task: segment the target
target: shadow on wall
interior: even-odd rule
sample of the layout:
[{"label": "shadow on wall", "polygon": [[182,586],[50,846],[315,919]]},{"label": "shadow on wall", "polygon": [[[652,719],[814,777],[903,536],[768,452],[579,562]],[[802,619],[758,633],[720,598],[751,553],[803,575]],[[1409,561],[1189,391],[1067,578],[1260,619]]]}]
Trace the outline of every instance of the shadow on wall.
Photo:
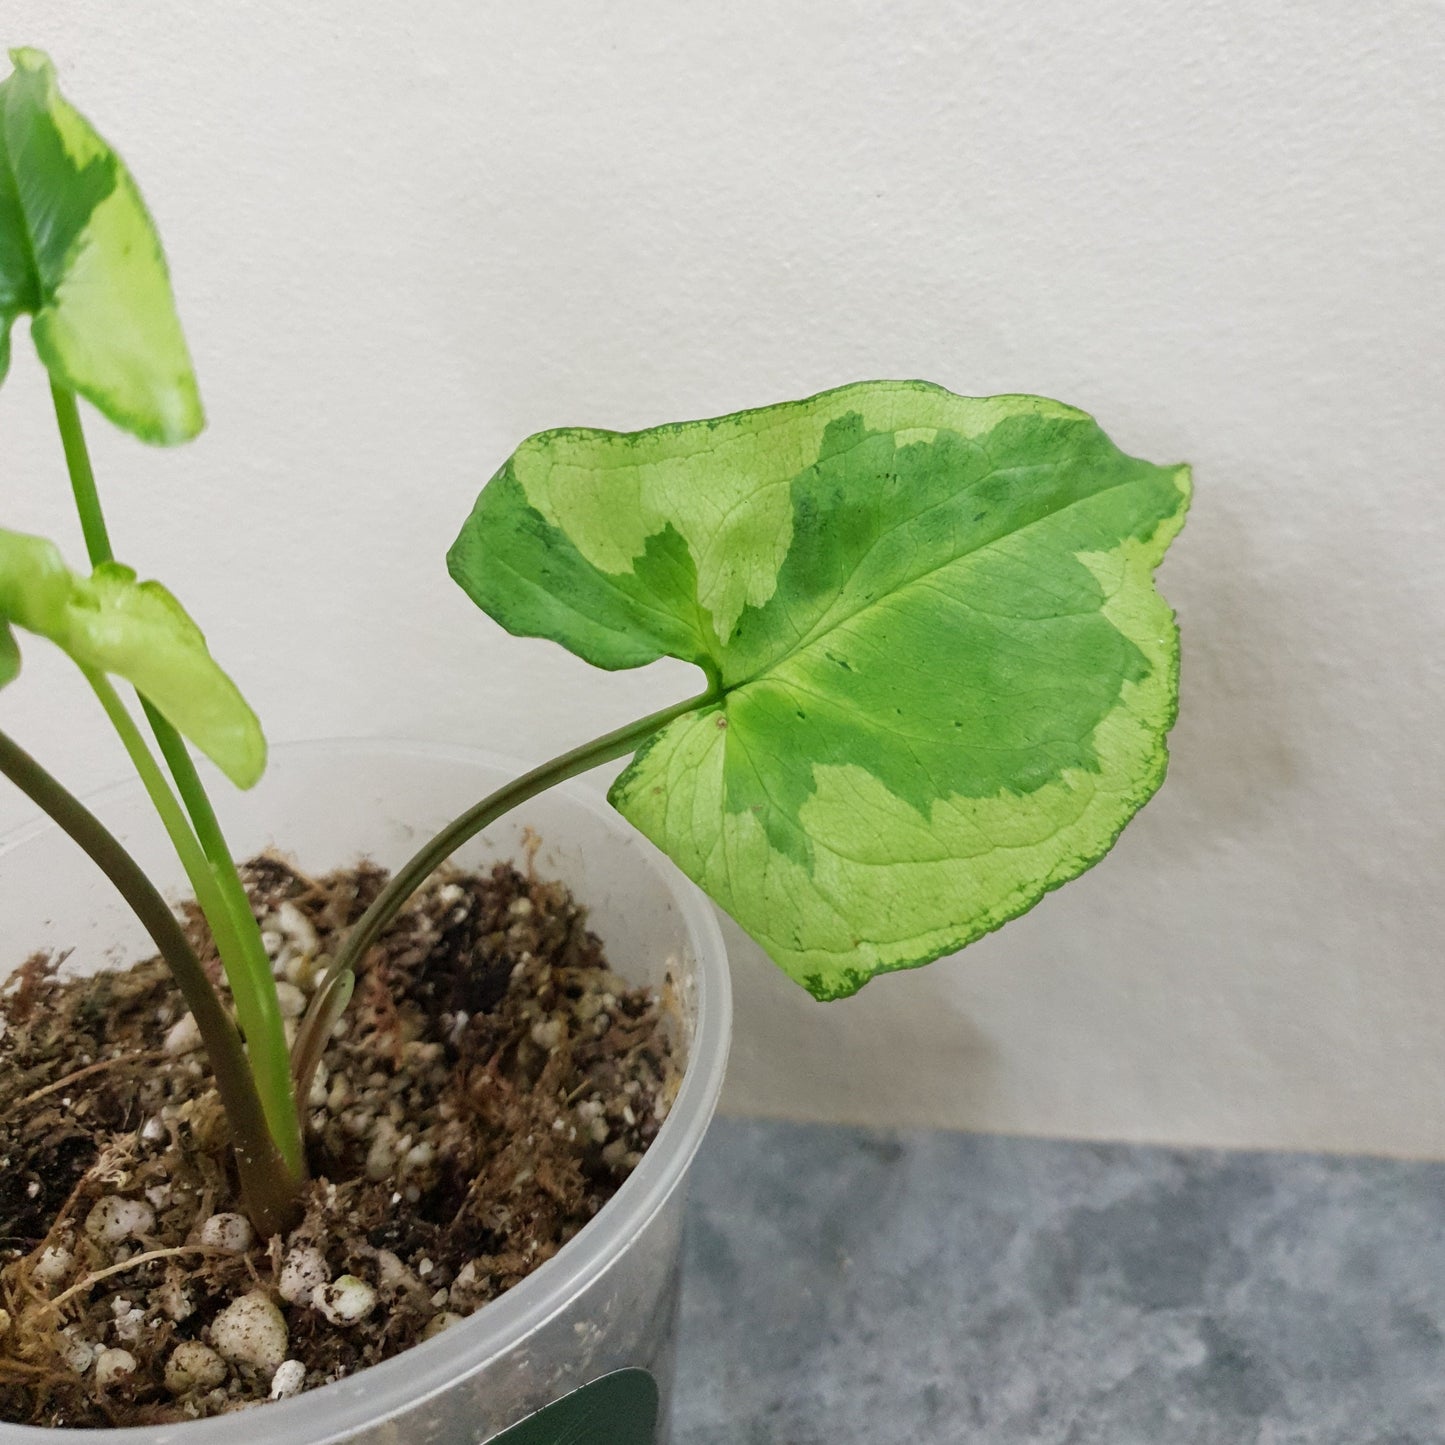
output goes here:
[{"label": "shadow on wall", "polygon": [[1306,778],[1303,740],[1327,705],[1331,686],[1310,638],[1290,634],[1289,620],[1301,616],[1301,599],[1287,597],[1288,581],[1266,556],[1243,516],[1227,510],[1229,498],[1246,494],[1215,479],[1196,477],[1196,497],[1182,541],[1161,571],[1160,586],[1180,617],[1182,643],[1180,718],[1170,736],[1171,769],[1162,790],[1130,826],[1173,860],[1190,859],[1213,850],[1223,841],[1251,835]]},{"label": "shadow on wall", "polygon": [[[990,1116],[989,1098],[999,1059],[993,1041],[971,1020],[945,966],[876,980],[854,1000],[821,1004],[788,977],[722,911],[718,911],[734,979],[734,1039],[722,1107],[725,1113],[816,1119],[884,1126],[901,1123],[957,1127],[959,1119],[976,1120]],[[929,1097],[938,1079],[947,1079],[947,1099]]]}]

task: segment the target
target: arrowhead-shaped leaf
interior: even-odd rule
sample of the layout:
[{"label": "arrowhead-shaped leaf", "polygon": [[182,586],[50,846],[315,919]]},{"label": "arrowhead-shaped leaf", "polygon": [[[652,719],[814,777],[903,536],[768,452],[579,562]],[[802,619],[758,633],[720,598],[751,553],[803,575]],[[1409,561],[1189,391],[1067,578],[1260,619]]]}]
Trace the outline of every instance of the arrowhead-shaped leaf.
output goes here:
[{"label": "arrowhead-shaped leaf", "polygon": [[603,668],[632,667],[668,654],[700,664],[714,682],[714,699],[671,723],[642,748],[611,790],[613,804],[731,913],[785,970],[821,999],[849,994],[878,972],[923,964],[1001,925],[1098,860],[1162,780],[1177,694],[1177,629],[1151,575],[1182,523],[1190,489],[1187,468],[1155,466],[1120,453],[1086,414],[1038,397],[963,398],[920,382],[860,383],[795,403],[632,434],[560,429],[528,439],[486,487],[449,557],[452,573],[475,601],[512,632],[553,638]]},{"label": "arrowhead-shaped leaf", "polygon": [[[210,655],[201,632],[169,591],[155,581],[138,582],[133,570],[115,563],[102,564],[89,579],[69,571],[53,543],[41,538],[0,529],[0,686],[6,681],[5,637],[14,645],[10,624],[50,639],[82,667],[122,677],[131,683],[238,786],[248,788],[258,781],[265,767],[266,745],[256,717],[235,686]],[[20,664],[15,652],[11,677]]]},{"label": "arrowhead-shaped leaf", "polygon": [[0,86],[0,381],[8,368],[11,328],[18,315],[31,313],[34,344],[55,385],[84,395],[113,422],[147,441],[170,444],[193,438],[205,425],[195,378],[176,312],[166,265],[156,231],[128,169],[85,119],[60,95],[51,62],[36,49],[12,50],[14,71]]}]

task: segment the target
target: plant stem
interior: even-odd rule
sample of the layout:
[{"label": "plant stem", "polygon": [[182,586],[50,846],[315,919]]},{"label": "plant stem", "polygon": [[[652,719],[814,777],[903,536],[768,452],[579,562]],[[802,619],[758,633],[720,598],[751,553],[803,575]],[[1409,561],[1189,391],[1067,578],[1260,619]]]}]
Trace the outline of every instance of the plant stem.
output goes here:
[{"label": "plant stem", "polygon": [[284,1232],[295,1223],[298,1180],[279,1154],[239,1036],[169,906],[124,848],[94,815],[13,740],[0,731],[0,771],[37,804],[84,850],[114,885],[146,929],[176,979],[205,1044],[232,1133],[243,1195],[254,1225],[264,1237]]},{"label": "plant stem", "polygon": [[103,673],[82,669],[121,739],[185,869],[198,902],[212,930],[231,988],[262,1102],[278,1148],[292,1176],[305,1176],[298,1115],[293,1100],[285,1036],[269,962],[262,948],[259,961],[244,946],[218,879],[166,780],[124,704]]},{"label": "plant stem", "polygon": [[52,383],[51,392],[58,426],[88,554],[93,568],[113,558],[108,532],[100,503],[75,394]]},{"label": "plant stem", "polygon": [[[271,970],[258,927],[213,808],[184,741],[166,718],[143,696],[141,704],[191,821],[188,828],[176,815],[175,799],[108,682],[100,698],[120,734],[176,847],[212,930],[226,969],[278,1146],[294,1173],[305,1174],[298,1118],[289,1093],[289,1067]],[[115,560],[75,395],[51,383],[51,393],[77,509],[92,568]],[[207,867],[199,867],[194,845],[198,842]]]},{"label": "plant stem", "polygon": [[[457,849],[513,808],[562,781],[635,751],[646,739],[680,716],[713,703],[721,694],[716,684],[700,695],[668,707],[556,757],[498,789],[448,824],[393,875],[346,937],[317,990],[296,1039],[293,1052],[298,1059],[320,1056],[313,1036],[321,1026],[325,1000],[334,981],[345,974],[354,972],[369,947],[421,884]],[[296,1079],[299,1091],[309,1082]]]},{"label": "plant stem", "polygon": [[[115,559],[97,488],[75,394],[52,384],[51,393],[77,509],[92,569]],[[218,874],[235,871],[215,814],[189,753],[176,730],[150,702],[142,697],[141,703],[204,850]]]},{"label": "plant stem", "polygon": [[[96,484],[75,394],[51,384],[51,392],[73,492],[92,569],[115,559]],[[142,697],[142,706],[185,805],[200,843],[213,865],[233,868],[216,816],[186,746],[174,728],[150,702]]]},{"label": "plant stem", "polygon": [[270,960],[266,953],[260,929],[217,818],[192,759],[179,733],[149,701],[141,697],[142,707],[188,813],[196,836],[208,861],[234,935],[239,955],[239,964],[252,984],[266,996],[266,1017],[280,1018]]},{"label": "plant stem", "polygon": [[215,813],[190,753],[179,733],[153,705],[142,696],[142,708],[173,778],[203,850],[219,875],[223,872],[234,873],[234,864]]}]

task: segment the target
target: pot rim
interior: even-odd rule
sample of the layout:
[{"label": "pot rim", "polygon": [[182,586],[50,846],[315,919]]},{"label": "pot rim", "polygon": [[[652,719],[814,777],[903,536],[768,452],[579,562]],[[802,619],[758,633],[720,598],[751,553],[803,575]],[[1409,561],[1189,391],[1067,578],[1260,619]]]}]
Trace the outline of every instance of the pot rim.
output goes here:
[{"label": "pot rim", "polygon": [[[0,1423],[0,1445],[36,1445],[103,1440],[118,1445],[249,1445],[260,1433],[312,1445],[326,1445],[424,1403],[537,1331],[613,1265],[681,1183],[716,1107],[725,1071],[731,1031],[731,986],[721,929],[708,899],[666,857],[616,813],[594,786],[575,778],[549,788],[638,846],[636,862],[668,889],[684,923],[695,966],[696,1021],[683,1080],[673,1107],[638,1165],[594,1219],[550,1259],[506,1293],[440,1335],[348,1377],[290,1399],[203,1420],[98,1430]],[[380,755],[485,766],[515,778],[526,767],[492,750],[386,738],[340,738],[285,742],[271,749],[274,759]],[[58,826],[43,816],[0,837],[0,860]],[[87,794],[86,802],[95,808],[140,790],[139,781],[126,780]]]}]

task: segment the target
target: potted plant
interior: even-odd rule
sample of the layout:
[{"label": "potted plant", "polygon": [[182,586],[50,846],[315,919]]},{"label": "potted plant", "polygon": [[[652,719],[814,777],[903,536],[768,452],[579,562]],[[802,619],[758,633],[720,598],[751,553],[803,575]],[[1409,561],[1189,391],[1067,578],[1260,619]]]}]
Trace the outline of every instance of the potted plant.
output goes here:
[{"label": "potted plant", "polygon": [[[232,1186],[230,1207],[195,1216],[185,1244],[157,1245],[154,1207],[135,1193],[133,1159],[108,1164],[116,1188],[93,1202],[74,1247],[24,1239],[1,1277],[0,1344],[14,1376],[65,1369],[65,1306],[104,1287],[115,1341],[83,1340],[99,1406],[125,1402],[158,1419],[161,1387],[137,1381],[137,1354],[123,1343],[157,1330],[172,1414],[246,1402],[238,1383],[278,1396],[266,1428],[283,1440],[578,1439],[574,1412],[603,1409],[597,1392],[519,1427],[511,1424],[568,1379],[538,1363],[568,1352],[559,1329],[582,1336],[648,1310],[665,1312],[681,1192],[676,1187],[714,1102],[726,1035],[715,926],[661,872],[637,885],[681,921],[661,947],[700,961],[703,992],[711,992],[712,1023],[698,1023],[692,1049],[710,1073],[658,1132],[677,1141],[673,1163],[636,1162],[640,1134],[600,1141],[636,1109],[598,1117],[600,1146],[635,1170],[625,1242],[665,1262],[633,1267],[596,1242],[624,1213],[607,1212],[510,1294],[405,1355],[327,1382],[290,1353],[298,1330],[343,1329],[423,1287],[422,1263],[362,1240],[370,1274],[335,1274],[325,1180],[312,1182],[329,1047],[345,1050],[349,1004],[361,978],[374,1013],[395,1009],[375,957],[405,909],[429,948],[447,933],[453,887],[435,871],[482,834],[519,846],[516,809],[591,767],[630,756],[609,800],[624,820],[729,912],[793,978],[822,1000],[954,951],[1025,910],[1098,860],[1162,780],[1177,694],[1177,633],[1152,573],[1184,520],[1188,471],[1121,454],[1086,414],[1037,396],[961,397],[923,382],[869,382],[726,417],[623,434],[575,428],[525,440],[479,494],[447,559],[456,582],[503,628],[550,639],[608,670],[639,666],[667,655],[696,664],[704,686],[698,694],[510,780],[450,754],[424,765],[416,822],[442,826],[375,885],[355,880],[323,947],[296,901],[314,880],[269,894],[236,866],[236,832],[267,837],[252,819],[227,837],[192,761],[188,743],[248,790],[267,763],[260,725],[178,602],[114,560],[76,396],[149,443],[174,444],[196,435],[202,410],[156,235],[129,172],[60,93],[46,57],[13,51],[14,73],[0,86],[0,377],[16,316],[31,315],[31,334],[49,375],[90,571],[72,571],[49,541],[0,530],[0,688],[20,674],[19,635],[42,636],[69,654],[87,681],[136,768],[196,903],[188,928],[128,846],[131,826],[110,827],[1,731],[0,767],[94,862],[143,924],[189,1011],[167,1026],[202,1042],[225,1117],[195,1100],[155,1124],[229,1147],[234,1169],[203,1170],[207,1210]],[[505,952],[544,900],[562,919],[566,968],[586,934],[571,905],[528,872],[494,874],[506,914],[483,940],[471,938],[504,989],[533,967],[533,949]],[[139,1306],[110,1282],[162,1274],[185,1251],[216,1256],[248,1286],[204,1309]],[[393,1204],[423,1208],[408,1193],[408,1168],[426,1171],[403,1116],[365,1114],[372,1183],[397,1186]],[[282,771],[303,780],[334,770],[326,797],[367,794],[372,780],[398,768],[365,751],[302,754]],[[441,1035],[393,1031],[440,1075],[459,1069],[475,1010],[453,1000],[431,1020]],[[521,1344],[528,1382],[497,1416],[484,1417],[470,1358]],[[547,836],[576,830],[609,859],[635,844],[583,802],[545,816]],[[530,1033],[495,1051],[474,1076],[485,1082],[504,1053],[544,1076],[558,1019],[524,1011]],[[657,1410],[645,1384],[623,1375],[600,1388],[621,1412]],[[607,1037],[650,1005],[619,1001],[620,982],[595,996]],[[450,820],[431,816],[464,776],[485,796]],[[29,1013],[58,986],[33,964],[17,973]],[[250,1423],[201,1419],[184,1429],[223,1445]],[[461,1268],[430,1303],[438,1321],[463,1300]],[[113,1245],[113,1263],[78,1269],[79,1249]],[[134,685],[153,745],[112,679]],[[436,994],[429,966],[412,963],[407,985]],[[556,1290],[599,1291],[571,1316]],[[336,852],[385,851],[366,831]],[[284,825],[304,832],[315,792]],[[77,1065],[64,1079],[109,1068],[108,1057]],[[60,1342],[43,1358],[32,1349],[37,1330]],[[26,891],[55,875],[48,853]]]}]

